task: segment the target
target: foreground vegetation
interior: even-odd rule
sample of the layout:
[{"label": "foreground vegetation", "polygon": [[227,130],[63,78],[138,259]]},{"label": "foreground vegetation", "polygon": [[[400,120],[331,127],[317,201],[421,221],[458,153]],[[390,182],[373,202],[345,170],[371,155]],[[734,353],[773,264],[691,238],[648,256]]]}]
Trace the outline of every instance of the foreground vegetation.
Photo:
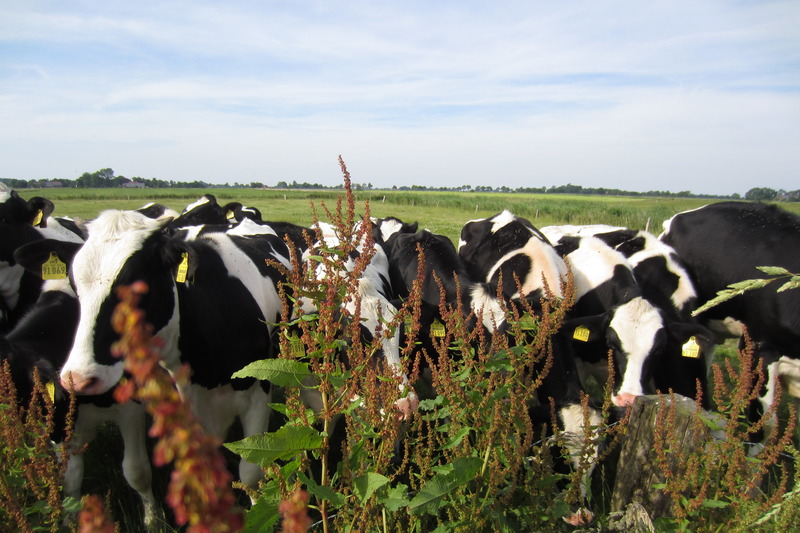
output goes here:
[{"label": "foreground vegetation", "polygon": [[[589,466],[588,460],[575,472],[564,471],[559,440],[552,436],[553,425],[534,426],[526,410],[548,366],[548,335],[557,330],[570,301],[545,301],[545,311],[532,322],[523,310],[508,309],[513,338],[480,339],[478,331],[467,331],[458,309],[447,309],[443,336],[436,346],[440,363],[432,365],[437,394],[421,403],[419,412],[402,424],[385,411],[402,394],[393,375],[367,364],[373,347],[339,319],[338,309],[352,295],[355,278],[344,267],[339,254],[320,248],[316,259],[329,271],[342,274],[320,281],[295,262],[286,298],[308,295],[319,302],[318,314],[294,316],[287,306],[283,321],[288,333],[281,336],[281,358],[251,366],[242,373],[270,379],[282,388],[274,407],[282,420],[270,434],[228,444],[229,449],[265,467],[266,483],[253,496],[257,503],[244,515],[247,531],[309,526],[320,531],[575,531],[560,518],[581,502],[580,483]],[[660,531],[788,531],[800,515],[800,482],[791,466],[796,452],[783,433],[756,459],[741,454],[748,429],[739,423],[747,400],[764,375],[745,371],[752,353],[734,353],[714,370],[714,402],[728,420],[728,438],[680,457],[680,464],[692,467],[675,469],[670,454],[681,448],[667,409],[659,423],[664,486],[673,501],[672,514],[655,522]],[[279,219],[309,225],[315,219],[308,202],[325,202],[333,212],[322,216],[336,223],[343,234],[357,240],[350,230],[356,210],[376,216],[397,216],[457,239],[462,223],[507,208],[541,226],[558,223],[606,223],[644,229],[649,218],[653,232],[675,212],[703,205],[705,201],[619,198],[584,198],[458,194],[354,193],[338,212],[335,194],[261,191],[192,190],[153,198],[152,191],[89,191],[97,196],[63,197],[44,191],[57,205],[56,213],[92,218],[100,209],[138,207],[152,199],[179,210],[205,192],[215,193],[222,203],[232,199],[261,209],[265,219]],[[625,420],[615,425],[607,393],[603,398],[604,424],[582,436],[586,453],[599,443],[604,445],[589,497],[596,519],[590,530],[608,530],[613,524],[608,503],[615,473],[615,453],[625,433]],[[24,474],[6,475],[27,470],[47,456],[30,445],[1,443],[4,481],[13,487],[2,494],[27,494]],[[60,523],[38,518],[55,507],[52,495],[34,497],[21,505],[40,527],[56,531]],[[310,412],[299,399],[300,381],[312,377],[327,406],[321,413]],[[138,531],[136,501],[113,515],[125,530]],[[418,370],[412,334],[405,347],[408,373],[414,378]],[[412,296],[388,330],[418,313]],[[104,495],[110,484],[108,471],[99,472],[91,489]],[[336,356],[346,337],[351,366],[344,368]],[[47,472],[46,486],[58,485],[57,469]],[[333,437],[335,418],[343,432],[340,445]],[[14,412],[6,395],[0,415]],[[698,411],[695,423],[708,426],[709,421]],[[14,527],[14,521],[0,515],[0,525]],[[68,501],[65,514],[75,513],[75,505]],[[0,425],[11,427],[15,419],[2,419]],[[785,422],[791,435],[791,412]],[[336,461],[337,446],[341,446],[341,461]],[[46,395],[41,393],[37,401],[46,404]],[[35,429],[21,432],[34,438]],[[115,495],[127,488],[114,486]]]}]

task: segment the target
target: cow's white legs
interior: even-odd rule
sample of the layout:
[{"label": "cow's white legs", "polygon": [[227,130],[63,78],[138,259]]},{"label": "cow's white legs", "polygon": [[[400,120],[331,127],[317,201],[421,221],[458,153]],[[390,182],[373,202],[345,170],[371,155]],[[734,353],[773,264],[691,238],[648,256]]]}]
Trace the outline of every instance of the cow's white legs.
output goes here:
[{"label": "cow's white legs", "polygon": [[[585,458],[584,445],[584,440],[587,436],[583,408],[580,404],[572,404],[559,410],[559,416],[564,426],[563,436],[573,469],[579,469],[582,462],[588,461],[589,465],[581,480],[581,495],[584,502],[591,480],[591,476],[597,463],[599,452],[599,444],[593,444],[589,451],[590,456]],[[564,521],[572,525],[579,525],[586,523],[584,518],[592,519],[592,513],[587,509],[582,508],[570,516],[564,517]],[[602,423],[602,418],[596,410],[589,408],[589,425],[597,429]]]},{"label": "cow's white legs", "polygon": [[152,474],[150,462],[146,447],[146,428],[144,408],[140,403],[128,402],[119,406],[119,427],[123,441],[124,451],[122,468],[124,476],[129,484],[140,496],[142,500],[144,513],[144,523],[148,530],[152,530],[158,527],[158,519],[163,517],[162,511],[156,500],[152,490]]},{"label": "cow's white legs", "polygon": [[[239,414],[245,436],[249,436],[268,431],[271,409],[268,404],[271,400],[271,393],[266,393],[257,382],[250,390],[241,392],[243,409]],[[264,477],[260,466],[241,459],[239,467],[239,473],[242,483],[252,488],[257,488],[259,481]]]}]

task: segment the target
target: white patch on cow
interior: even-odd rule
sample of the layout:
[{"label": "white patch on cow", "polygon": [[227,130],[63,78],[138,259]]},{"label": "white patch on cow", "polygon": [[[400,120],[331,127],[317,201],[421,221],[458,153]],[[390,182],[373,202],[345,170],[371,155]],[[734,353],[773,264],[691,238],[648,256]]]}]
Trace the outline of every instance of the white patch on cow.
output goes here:
[{"label": "white patch on cow", "polygon": [[703,209],[709,205],[707,204],[697,208],[684,211],[675,215],[669,219],[665,220],[662,224],[663,231],[658,237],[659,240],[663,240],[664,237],[669,233],[671,226],[673,220],[677,217],[685,213],[689,213]]},{"label": "white patch on cow", "polygon": [[778,373],[785,383],[787,392],[792,396],[796,398],[800,398],[800,360],[792,358],[783,355],[779,360],[778,369]]},{"label": "white patch on cow", "polygon": [[495,233],[510,223],[514,222],[518,218],[508,210],[503,210],[500,214],[496,215],[490,219],[492,222],[492,227],[490,231],[491,233]]},{"label": "white patch on cow", "polygon": [[7,305],[9,309],[13,309],[17,306],[19,295],[20,285],[21,279],[24,273],[24,269],[19,265],[10,265],[8,262],[0,261],[0,288],[0,294]]},{"label": "white patch on cow", "polygon": [[394,234],[398,232],[402,229],[402,224],[400,221],[392,219],[381,221],[380,228],[381,236],[384,242],[385,242]]},{"label": "white patch on cow", "polygon": [[[591,466],[582,480],[581,487],[582,497],[586,496],[588,482],[597,460],[599,451],[599,442],[587,450],[588,457],[580,457],[584,451],[583,442],[586,435],[585,421],[583,407],[579,404],[572,404],[559,409],[558,413],[564,427],[564,436],[565,446],[569,454],[573,469],[579,469],[582,459],[588,460]],[[602,418],[596,410],[588,408],[588,423],[591,428],[599,428],[602,423]]]},{"label": "white patch on cow", "polygon": [[616,231],[624,230],[628,228],[599,224],[593,225],[568,225],[546,226],[539,229],[551,242],[557,242],[562,236],[576,236],[580,237],[589,236]]},{"label": "white patch on cow", "polygon": [[653,350],[656,333],[664,327],[661,314],[645,299],[638,297],[615,308],[609,327],[615,331],[620,341],[621,348],[627,359],[626,370],[618,392],[632,394],[637,396],[644,394],[641,381],[644,363]]},{"label": "white patch on cow", "polygon": [[678,286],[671,298],[674,308],[680,311],[684,311],[689,301],[697,298],[697,293],[687,271],[676,261],[677,255],[673,248],[657,239],[655,236],[647,232],[639,231],[634,238],[644,238],[645,243],[642,250],[631,255],[628,260],[634,268],[643,261],[653,258],[661,257],[665,258],[667,270],[678,277]]},{"label": "white patch on cow", "polygon": [[[525,255],[530,259],[531,269],[526,278],[520,281],[523,295],[530,294],[544,287],[544,280],[554,295],[558,297],[563,296],[561,290],[561,282],[566,278],[567,268],[564,261],[550,244],[541,240],[538,235],[532,234],[530,238],[522,248],[515,249],[500,258],[488,272],[485,281],[489,281],[505,262],[518,255]],[[520,298],[520,293],[514,293],[511,298]],[[504,283],[513,282],[513,280],[504,280]]]},{"label": "white patch on cow", "polygon": [[270,226],[266,224],[260,224],[248,218],[245,218],[234,227],[227,231],[226,234],[231,235],[245,236],[262,235],[269,235],[278,236],[274,229]]},{"label": "white patch on cow", "polygon": [[210,203],[210,200],[204,196],[198,200],[188,205],[184,208],[183,213],[186,213],[205,204]]},{"label": "white patch on cow", "polygon": [[[243,434],[247,436],[263,433],[268,430],[271,409],[269,405],[272,395],[265,393],[258,381],[247,390],[234,390],[231,384],[209,389],[194,384],[190,386],[186,394],[194,412],[206,432],[224,440],[229,429],[237,418],[241,421]],[[241,459],[239,466],[240,480],[250,488],[257,488],[259,480],[263,477],[260,467]]]},{"label": "white patch on cow", "polygon": [[92,441],[96,437],[100,424],[108,422],[115,424],[119,428],[123,443],[123,473],[130,486],[139,493],[143,503],[144,513],[144,522],[148,530],[156,527],[158,518],[163,515],[151,487],[151,468],[145,440],[146,428],[144,408],[141,403],[128,402],[107,407],[100,407],[90,404],[79,404],[72,439],[69,444],[69,455],[64,480],[64,494],[79,499],[84,472],[84,445]]},{"label": "white patch on cow", "polygon": [[[41,234],[43,238],[56,240],[64,242],[81,243],[85,242],[81,237],[65,227],[56,219],[52,217],[48,217],[45,222],[46,227],[42,227],[36,226],[35,229]],[[70,220],[72,219],[65,218],[65,220]]]},{"label": "white patch on cow", "polygon": [[490,332],[501,327],[505,323],[506,317],[505,313],[495,294],[491,294],[482,286],[476,284],[472,289],[470,294],[472,302],[472,310],[477,317],[482,317],[482,323]]},{"label": "white patch on cow", "polygon": [[273,280],[267,276],[263,276],[252,259],[231,240],[227,233],[208,233],[198,239],[208,242],[215,250],[222,260],[226,268],[228,276],[238,278],[253,297],[267,323],[268,330],[272,331],[273,327],[272,323],[277,322],[282,308],[282,303]]},{"label": "white patch on cow", "polygon": [[135,251],[140,249],[144,240],[161,227],[162,222],[151,219],[135,211],[108,210],[103,212],[94,220],[88,223],[90,237],[73,258],[72,273],[75,289],[80,301],[81,315],[73,347],[61,372],[62,379],[67,387],[72,372],[77,376],[97,378],[96,386],[91,389],[91,394],[100,394],[115,386],[124,373],[122,360],[110,366],[100,365],[96,362],[93,347],[95,328],[101,305],[109,296],[112,285],[124,264]]},{"label": "white patch on cow", "polygon": [[[574,297],[578,299],[606,281],[613,277],[615,266],[623,265],[630,270],[630,267],[622,254],[611,248],[602,241],[593,237],[585,237],[580,239],[579,247],[565,258],[573,273],[576,293]],[[554,243],[559,242],[555,239]],[[545,233],[548,238],[551,237]]]}]

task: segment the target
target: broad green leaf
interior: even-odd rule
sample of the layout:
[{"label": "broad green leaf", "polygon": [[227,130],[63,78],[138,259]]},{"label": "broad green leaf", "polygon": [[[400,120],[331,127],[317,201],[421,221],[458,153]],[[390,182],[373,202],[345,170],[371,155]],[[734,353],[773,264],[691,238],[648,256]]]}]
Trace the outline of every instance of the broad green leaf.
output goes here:
[{"label": "broad green leaf", "polygon": [[278,509],[278,505],[280,501],[280,491],[276,481],[270,481],[261,489],[259,498],[250,508],[245,515],[245,523],[242,531],[246,533],[256,533],[264,531],[272,531],[280,516]]},{"label": "broad green leaf", "polygon": [[408,495],[408,487],[403,484],[399,484],[395,487],[389,487],[382,496],[379,492],[378,501],[383,505],[391,512],[395,512],[401,508],[406,506],[409,504]]},{"label": "broad green leaf", "polygon": [[287,460],[301,452],[317,450],[321,448],[323,439],[319,432],[312,428],[301,426],[285,426],[273,433],[265,433],[248,437],[242,440],[225,444],[226,447],[248,461],[264,467],[268,466],[277,460]]},{"label": "broad green leaf", "polygon": [[481,469],[482,459],[474,458],[461,458],[454,461],[452,471],[446,474],[438,474],[426,482],[409,504],[409,510],[414,514],[435,514],[444,504],[447,498],[459,488],[471,481],[477,476]]},{"label": "broad green leaf", "polygon": [[261,380],[267,380],[279,386],[286,387],[295,387],[302,386],[302,380],[311,374],[307,363],[302,362],[289,359],[277,358],[256,361],[247,365],[247,366],[233,374],[232,378],[241,378],[252,377]]},{"label": "broad green leaf", "polygon": [[380,488],[390,482],[389,478],[377,473],[369,472],[368,473],[358,477],[353,482],[353,493],[359,500],[363,504]]}]

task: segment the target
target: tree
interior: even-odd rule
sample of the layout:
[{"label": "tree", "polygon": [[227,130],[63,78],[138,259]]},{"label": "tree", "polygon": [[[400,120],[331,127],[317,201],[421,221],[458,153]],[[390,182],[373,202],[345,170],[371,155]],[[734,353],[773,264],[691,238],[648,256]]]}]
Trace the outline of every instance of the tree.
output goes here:
[{"label": "tree", "polygon": [[775,199],[777,195],[777,191],[773,189],[764,187],[758,187],[750,189],[745,195],[746,200],[759,201],[770,201]]}]

